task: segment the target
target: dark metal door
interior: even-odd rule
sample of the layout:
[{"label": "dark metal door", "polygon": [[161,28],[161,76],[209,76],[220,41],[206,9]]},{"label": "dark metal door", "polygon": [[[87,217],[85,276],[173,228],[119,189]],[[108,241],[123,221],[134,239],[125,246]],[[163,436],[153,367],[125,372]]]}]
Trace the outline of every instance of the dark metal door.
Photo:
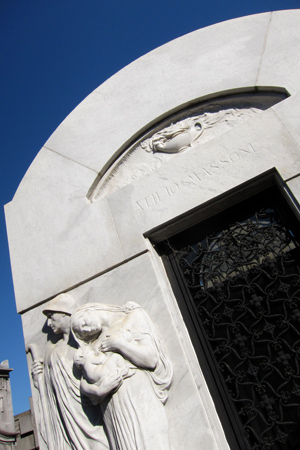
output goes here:
[{"label": "dark metal door", "polygon": [[275,187],[208,220],[161,243],[159,249],[164,259],[176,295],[221,419],[229,442],[232,449],[279,450],[299,450],[300,446],[300,256],[298,240],[298,222]]}]

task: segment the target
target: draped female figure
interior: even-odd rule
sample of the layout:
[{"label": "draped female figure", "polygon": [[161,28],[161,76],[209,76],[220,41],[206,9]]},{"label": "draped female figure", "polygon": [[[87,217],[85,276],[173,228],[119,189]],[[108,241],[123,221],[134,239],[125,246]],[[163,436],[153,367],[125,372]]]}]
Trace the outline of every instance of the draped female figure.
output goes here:
[{"label": "draped female figure", "polygon": [[154,326],[145,311],[137,304],[133,302],[128,302],[122,306],[99,304],[95,303],[83,305],[74,312],[71,319],[72,332],[79,345],[75,363],[82,371],[82,375],[80,387],[83,394],[89,397],[94,404],[99,404],[102,412],[105,430],[111,450],[169,450],[168,424],[164,407],[168,397],[168,390],[171,384],[172,376],[172,366],[163,349]]}]

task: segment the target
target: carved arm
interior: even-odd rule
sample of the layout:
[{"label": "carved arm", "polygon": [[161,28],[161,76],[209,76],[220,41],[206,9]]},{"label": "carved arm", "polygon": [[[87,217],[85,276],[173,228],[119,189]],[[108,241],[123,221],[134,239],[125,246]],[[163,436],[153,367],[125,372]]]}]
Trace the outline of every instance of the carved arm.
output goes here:
[{"label": "carved arm", "polygon": [[122,385],[123,379],[119,372],[118,368],[117,370],[110,374],[103,377],[100,383],[89,383],[86,379],[82,378],[80,384],[80,391],[85,395],[90,398],[90,399],[93,404],[97,404],[101,402],[109,393],[114,392]]},{"label": "carved arm", "polygon": [[138,367],[150,370],[154,370],[156,368],[158,361],[158,355],[156,350],[151,340],[150,336],[129,342],[117,334],[115,335],[108,335],[103,341],[101,347],[101,351],[106,352],[111,351],[120,353],[124,358],[128,360],[134,364]]}]

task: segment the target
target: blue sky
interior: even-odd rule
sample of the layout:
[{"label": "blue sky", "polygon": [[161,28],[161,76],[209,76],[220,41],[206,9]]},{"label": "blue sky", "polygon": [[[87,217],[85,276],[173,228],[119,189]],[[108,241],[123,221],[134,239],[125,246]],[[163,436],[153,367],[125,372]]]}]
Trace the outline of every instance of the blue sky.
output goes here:
[{"label": "blue sky", "polygon": [[[1,97],[0,154],[1,160],[0,193],[2,206],[10,201],[30,164],[48,137],[69,113],[92,91],[116,72],[142,55],[171,40],[200,28],[237,17],[275,10],[300,8],[300,0],[235,0],[206,2],[199,0],[152,0],[147,2],[143,0],[0,0],[0,93]],[[0,298],[1,304],[0,327],[0,362],[7,359],[14,370],[11,375],[14,413],[21,413],[29,408],[30,389],[20,317],[16,313],[3,208],[1,208],[0,227]]]}]

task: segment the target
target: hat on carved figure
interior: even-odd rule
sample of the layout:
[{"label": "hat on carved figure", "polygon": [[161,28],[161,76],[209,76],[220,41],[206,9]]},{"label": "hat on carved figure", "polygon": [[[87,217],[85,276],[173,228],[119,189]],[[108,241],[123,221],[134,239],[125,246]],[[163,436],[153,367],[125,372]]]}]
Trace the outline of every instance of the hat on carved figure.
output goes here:
[{"label": "hat on carved figure", "polygon": [[46,306],[46,308],[42,311],[44,315],[48,316],[49,313],[56,312],[62,313],[70,315],[73,313],[77,306],[74,299],[70,294],[66,293],[62,293],[56,297],[51,300]]}]

